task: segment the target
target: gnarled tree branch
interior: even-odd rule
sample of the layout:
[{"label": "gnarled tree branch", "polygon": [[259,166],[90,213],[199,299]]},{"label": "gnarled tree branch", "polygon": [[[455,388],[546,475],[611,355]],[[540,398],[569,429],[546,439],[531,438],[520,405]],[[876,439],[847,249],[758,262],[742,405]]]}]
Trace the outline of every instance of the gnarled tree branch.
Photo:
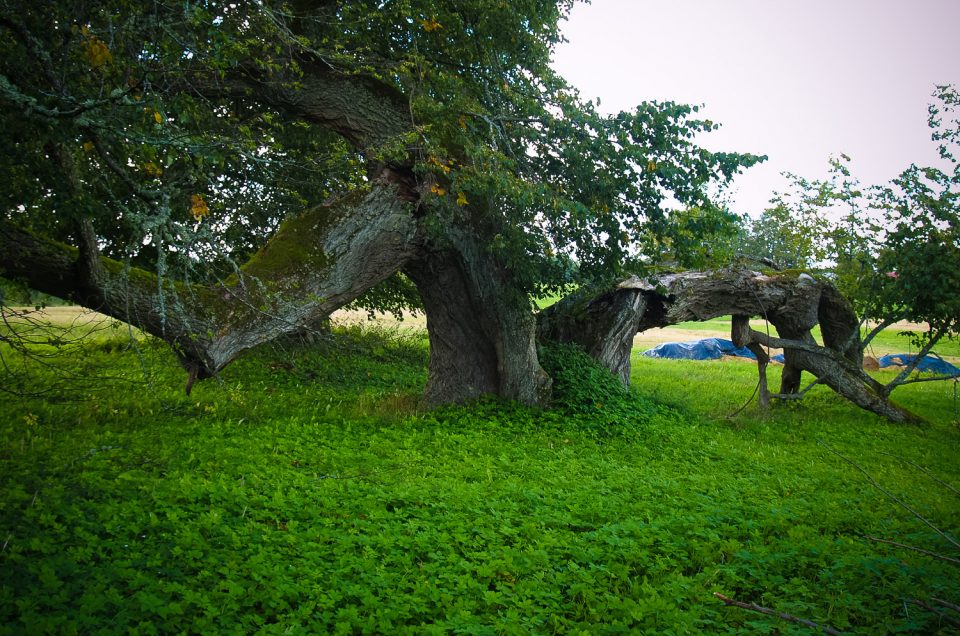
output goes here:
[{"label": "gnarled tree branch", "polygon": [[[757,356],[761,369],[762,403],[769,398],[788,399],[799,394],[801,372],[806,371],[847,399],[861,407],[897,422],[918,421],[917,417],[888,400],[883,385],[863,371],[858,319],[851,306],[830,283],[805,275],[765,275],[747,270],[734,269],[711,272],[687,272],[646,278],[632,277],[600,293],[584,293],[562,301],[539,315],[540,335],[543,339],[576,342],[627,383],[630,377],[630,346],[635,332],[692,320],[701,321],[727,315],[734,316],[733,339],[736,344],[750,347]],[[758,345],[784,349],[786,360],[780,394],[768,394],[765,389],[766,354]],[[749,329],[749,316],[763,317],[776,327],[779,338]],[[816,343],[809,331],[819,323],[824,344]]]},{"label": "gnarled tree branch", "polygon": [[[410,205],[398,197],[395,186],[378,182],[367,193],[357,193],[327,206],[318,206],[284,223],[272,239],[241,268],[240,274],[217,286],[182,283],[159,279],[155,274],[126,266],[119,261],[100,257],[97,279],[93,281],[78,249],[36,235],[0,219],[0,271],[7,277],[24,280],[35,289],[68,299],[131,324],[172,344],[192,377],[210,377],[244,351],[318,321],[402,268],[416,254],[419,236]],[[296,290],[296,300],[290,301],[290,290]]]}]

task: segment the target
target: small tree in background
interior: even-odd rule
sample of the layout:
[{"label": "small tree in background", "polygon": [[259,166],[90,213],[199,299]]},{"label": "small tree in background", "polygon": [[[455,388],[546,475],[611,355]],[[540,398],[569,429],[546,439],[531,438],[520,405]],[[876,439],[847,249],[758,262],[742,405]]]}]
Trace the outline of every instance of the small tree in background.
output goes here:
[{"label": "small tree in background", "polygon": [[771,207],[752,226],[746,247],[787,267],[811,267],[819,260],[831,263],[830,274],[839,290],[850,300],[861,319],[876,324],[860,345],[864,349],[879,332],[902,320],[928,325],[926,330],[912,335],[918,353],[895,379],[876,390],[884,397],[901,384],[941,378],[909,378],[920,362],[942,338],[956,338],[960,330],[960,168],[955,157],[960,139],[959,96],[955,86],[940,86],[934,94],[936,101],[930,108],[929,125],[945,164],[945,168],[910,166],[888,184],[864,188],[849,170],[849,157],[833,158],[828,179],[809,181],[791,175],[794,191],[790,196],[777,195]]},{"label": "small tree in background", "polygon": [[884,213],[884,241],[875,256],[874,275],[865,281],[862,289],[855,290],[868,318],[884,322],[900,319],[927,323],[928,331],[916,334],[915,341],[920,354],[889,386],[890,390],[905,380],[922,356],[926,355],[943,338],[955,338],[960,332],[960,200],[960,168],[955,155],[960,139],[960,98],[955,87],[942,85],[935,93],[938,102],[930,107],[929,123],[941,155],[948,165],[947,170],[912,165],[888,185],[874,190],[873,199]]},{"label": "small tree in background", "polygon": [[825,184],[807,181],[794,175],[787,174],[793,182],[794,194],[776,193],[760,217],[749,222],[742,250],[744,256],[779,270],[786,269],[808,269],[813,267],[826,256],[824,245],[827,229],[820,208],[826,200]]}]

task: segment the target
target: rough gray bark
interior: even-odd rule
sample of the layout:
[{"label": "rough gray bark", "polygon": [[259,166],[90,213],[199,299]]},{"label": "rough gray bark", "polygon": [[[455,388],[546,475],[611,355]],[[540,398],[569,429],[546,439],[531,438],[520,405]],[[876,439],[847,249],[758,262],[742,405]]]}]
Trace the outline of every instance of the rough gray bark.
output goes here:
[{"label": "rough gray bark", "polygon": [[472,286],[455,254],[449,252],[425,253],[407,266],[405,272],[418,287],[426,316],[430,347],[429,373],[425,396],[427,403],[460,402],[473,400],[485,394],[495,394],[499,386],[498,362],[495,347],[478,318],[480,309],[472,290]]},{"label": "rough gray bark", "polygon": [[594,296],[587,292],[575,294],[563,299],[540,313],[537,321],[540,339],[559,342],[572,342],[578,344],[591,356],[617,375],[626,386],[630,383],[631,365],[630,359],[634,336],[640,329],[641,320],[647,313],[649,296],[636,289],[616,289]]},{"label": "rough gray bark", "polygon": [[506,273],[471,235],[451,229],[448,233],[449,248],[424,252],[407,266],[406,272],[417,286],[424,304],[430,341],[430,371],[424,399],[430,404],[459,403],[474,400],[485,394],[491,394],[529,404],[545,404],[549,402],[551,381],[540,365],[536,353],[536,326],[528,299],[510,288]]},{"label": "rough gray bark", "polygon": [[[795,354],[794,361],[798,368],[809,372],[842,396],[862,408],[899,423],[920,422],[919,417],[893,403],[875,391],[864,378],[866,374],[839,353],[827,348],[805,342],[771,337],[754,330],[751,334],[754,341],[769,347],[783,348],[785,352],[791,351]],[[796,345],[808,345],[811,349],[801,349]]]},{"label": "rough gray bark", "polygon": [[[642,279],[633,277],[599,294],[586,294],[563,301],[539,314],[540,336],[547,340],[577,343],[613,373],[628,383],[630,375],[629,342],[636,331],[688,321],[703,321],[726,315],[734,316],[731,339],[740,346],[748,346],[758,357],[761,405],[773,397],[786,399],[800,396],[801,373],[806,371],[847,399],[861,407],[897,422],[917,421],[917,417],[888,400],[882,386],[861,369],[862,360],[857,317],[849,304],[829,282],[815,280],[807,274],[769,276],[747,270],[723,270],[714,272],[686,272]],[[770,395],[766,385],[765,369],[769,359],[761,345],[783,348],[786,360],[780,394]],[[748,329],[750,316],[765,318],[775,325],[779,338]],[[824,345],[817,344],[809,331],[818,324],[822,326]]]},{"label": "rough gray bark", "polygon": [[201,90],[206,93],[222,94],[227,91],[260,101],[326,127],[340,134],[360,150],[375,148],[394,137],[413,130],[407,97],[391,86],[368,76],[338,72],[322,62],[306,59],[301,62],[302,76],[293,77],[275,76],[264,77],[258,70],[237,76],[226,83],[222,81],[205,85]]},{"label": "rough gray bark", "polygon": [[277,60],[281,70],[264,71],[261,64],[252,62],[232,68],[224,77],[202,65],[188,73],[182,81],[169,85],[168,90],[197,94],[213,100],[233,99],[262,104],[281,110],[292,116],[321,125],[345,138],[357,149],[362,151],[376,148],[385,142],[414,129],[410,114],[408,97],[389,84],[365,74],[339,71],[308,53],[303,53],[297,60],[298,72],[292,74],[286,67],[286,60]]},{"label": "rough gray bark", "polygon": [[213,375],[246,350],[319,321],[403,267],[416,253],[419,245],[415,220],[410,206],[397,196],[395,186],[380,183],[364,194],[358,193],[328,206],[320,206],[284,223],[263,249],[241,268],[240,274],[218,285],[191,285],[159,280],[155,274],[126,267],[118,261],[101,258],[91,278],[89,261],[77,249],[43,238],[0,219],[0,268],[7,277],[25,280],[34,289],[66,298],[129,323],[172,344],[192,379]]},{"label": "rough gray bark", "polygon": [[[547,340],[577,343],[626,383],[630,376],[630,348],[636,332],[686,321],[702,321],[725,315],[765,315],[780,307],[803,308],[805,304],[792,299],[795,285],[772,277],[761,277],[744,269],[718,272],[686,272],[642,279],[634,276],[600,293],[582,293],[561,301],[542,312],[538,317],[541,337]],[[816,324],[816,307],[805,311],[803,320]]]}]

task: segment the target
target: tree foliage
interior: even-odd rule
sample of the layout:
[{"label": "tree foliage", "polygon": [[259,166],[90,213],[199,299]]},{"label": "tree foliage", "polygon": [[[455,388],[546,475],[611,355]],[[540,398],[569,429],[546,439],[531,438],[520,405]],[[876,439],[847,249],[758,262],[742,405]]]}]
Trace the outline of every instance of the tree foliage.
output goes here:
[{"label": "tree foliage", "polygon": [[842,289],[855,303],[866,318],[881,321],[905,319],[930,325],[921,342],[957,335],[960,330],[960,303],[956,291],[960,285],[960,171],[955,155],[960,138],[959,99],[955,87],[941,86],[934,94],[936,101],[930,108],[929,126],[944,163],[939,167],[910,166],[888,184],[862,189],[845,167],[838,164],[831,193],[844,206],[845,216],[830,232],[831,244]]},{"label": "tree foliage", "polygon": [[[813,267],[824,256],[822,244],[825,229],[823,219],[817,207],[820,201],[815,194],[813,198],[801,197],[800,201],[790,201],[778,193],[771,202],[771,206],[765,209],[759,217],[749,222],[743,248],[745,254],[778,269],[805,269]],[[811,185],[796,177],[793,185],[802,192],[807,193]]]},{"label": "tree foliage", "polygon": [[250,56],[263,55],[268,42],[277,41],[255,13],[246,18],[231,5],[116,2],[49,3],[47,12],[33,11],[23,3],[4,2],[2,24],[10,37],[4,38],[2,96],[17,108],[3,110],[3,125],[12,143],[4,144],[1,161],[15,180],[6,192],[5,211],[15,222],[61,240],[75,241],[77,219],[86,218],[94,223],[103,254],[146,266],[179,265],[172,273],[181,275],[195,263],[251,254],[284,217],[307,204],[360,181],[360,170],[346,153],[347,145],[320,126],[282,117],[278,112],[254,107],[227,95],[214,99],[204,93],[204,84]]},{"label": "tree foliage", "polygon": [[[940,167],[909,166],[887,185],[864,186],[851,174],[849,157],[832,158],[829,178],[822,180],[808,180],[791,175],[792,191],[774,198],[774,205],[752,224],[748,248],[792,268],[827,267],[839,290],[852,302],[861,318],[878,325],[863,341],[864,347],[880,329],[903,320],[927,325],[924,331],[912,335],[919,352],[916,363],[943,338],[955,338],[960,332],[960,268],[960,169],[956,157],[960,134],[960,98],[955,87],[941,86],[935,91],[928,122],[942,161]],[[904,382],[916,365],[912,365],[880,391],[887,394]]]},{"label": "tree foliage", "polygon": [[[428,184],[428,214],[441,224],[467,221],[488,237],[490,249],[508,265],[524,288],[552,288],[568,282],[568,268],[558,267],[557,252],[577,260],[584,277],[611,276],[630,263],[636,238],[665,216],[667,195],[689,204],[708,204],[705,188],[712,180],[725,180],[757,157],[704,151],[692,138],[716,125],[696,118],[698,108],[671,103],[645,104],[632,111],[606,117],[555,74],[549,66],[551,48],[560,41],[558,24],[571,3],[535,1],[508,3],[481,0],[451,5],[436,2],[136,3],[122,1],[51,3],[50,12],[36,12],[9,0],[5,3],[2,93],[7,104],[3,125],[14,143],[5,145],[2,162],[13,176],[4,209],[17,222],[69,241],[74,217],[89,216],[95,223],[105,254],[145,263],[179,259],[185,262],[248,255],[289,214],[362,184],[368,161],[409,162]],[[396,91],[410,121],[349,135],[262,98],[268,81],[303,94],[314,65],[383,91]],[[76,189],[63,177],[64,162],[76,176]]]}]

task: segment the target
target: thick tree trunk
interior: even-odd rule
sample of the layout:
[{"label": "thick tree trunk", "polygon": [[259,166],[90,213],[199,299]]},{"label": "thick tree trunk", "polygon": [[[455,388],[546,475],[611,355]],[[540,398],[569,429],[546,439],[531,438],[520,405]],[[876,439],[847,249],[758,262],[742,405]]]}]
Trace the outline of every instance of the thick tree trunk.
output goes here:
[{"label": "thick tree trunk", "polygon": [[[429,379],[424,399],[431,404],[465,402],[489,393],[528,404],[544,404],[549,401],[551,381],[539,364],[536,351],[536,325],[528,298],[511,287],[509,273],[487,253],[473,231],[460,226],[444,228],[444,245],[432,251],[423,250],[405,270],[417,286],[426,311],[431,350]],[[414,131],[407,97],[384,82],[360,75],[338,73],[322,62],[302,60],[303,77],[258,77],[256,72],[236,79],[230,90],[251,91],[255,98],[338,132],[362,152],[391,143]],[[401,195],[412,201],[419,197],[416,186],[407,185]],[[407,171],[413,162],[410,158],[405,166],[393,168],[397,171]]]},{"label": "thick tree trunk", "polygon": [[581,346],[587,353],[620,378],[625,385],[629,385],[631,372],[631,354],[634,336],[640,329],[640,321],[647,311],[648,296],[636,289],[613,289],[595,296],[585,293],[578,293],[563,299],[540,313],[538,317],[539,336],[542,340],[575,343]]},{"label": "thick tree trunk", "polygon": [[359,151],[372,150],[415,129],[409,111],[409,97],[387,82],[366,74],[337,70],[311,53],[301,51],[295,71],[287,67],[288,59],[277,60],[280,69],[274,68],[266,71],[260,63],[239,64],[224,75],[205,66],[196,68],[180,81],[168,86],[169,90],[201,95],[212,100],[232,99],[263,104],[283,111],[300,119],[318,124],[340,135]]},{"label": "thick tree trunk", "polygon": [[32,288],[73,301],[129,323],[172,344],[192,379],[213,375],[246,350],[319,321],[403,267],[416,253],[419,246],[416,223],[410,205],[398,197],[395,186],[379,183],[366,193],[357,193],[328,206],[320,206],[284,223],[270,241],[232,278],[219,285],[189,285],[158,279],[156,275],[103,257],[95,268],[74,248],[45,239],[4,221],[0,221],[0,268],[7,277],[25,280]]},{"label": "thick tree trunk", "polygon": [[825,285],[822,291],[818,311],[818,319],[824,346],[840,352],[859,368],[863,367],[863,352],[860,335],[860,322],[850,302],[832,285]]},{"label": "thick tree trunk", "polygon": [[451,229],[448,233],[450,249],[424,252],[404,270],[418,287],[425,307],[430,344],[430,372],[424,399],[430,404],[459,403],[474,400],[484,395],[491,394],[529,404],[545,404],[549,402],[551,381],[537,360],[535,322],[528,299],[509,286],[509,276],[482,247],[468,234]]},{"label": "thick tree trunk", "polygon": [[[770,398],[800,396],[801,372],[809,372],[844,397],[865,409],[897,422],[918,421],[915,416],[885,398],[880,384],[863,371],[857,318],[848,302],[828,282],[816,281],[807,274],[767,276],[746,270],[726,270],[715,272],[690,272],[659,276],[654,279],[631,278],[599,294],[577,296],[562,301],[540,314],[540,334],[543,339],[577,343],[626,383],[630,378],[629,347],[633,334],[629,332],[635,324],[638,331],[687,321],[703,321],[720,316],[733,315],[732,341],[741,346],[747,346],[757,355],[760,375],[761,404]],[[783,348],[786,360],[779,395],[770,395],[766,387],[765,368],[769,357],[760,345]],[[779,339],[748,328],[750,316],[765,318],[777,328]],[[825,345],[818,345],[809,331],[820,323]]]},{"label": "thick tree trunk", "polygon": [[[599,293],[593,292],[578,293],[541,312],[538,317],[541,337],[547,340],[577,343],[626,383],[630,376],[630,350],[636,332],[686,321],[702,321],[725,315],[763,316],[771,308],[786,306],[800,307],[800,303],[790,303],[794,283],[771,277],[760,277],[754,272],[734,270],[718,272],[690,272],[662,275],[653,280],[633,277]],[[807,313],[816,325],[816,306]]]},{"label": "thick tree trunk", "polygon": [[405,272],[417,286],[426,313],[430,347],[429,377],[424,397],[428,403],[462,402],[475,399],[485,394],[496,394],[499,387],[498,360],[495,347],[479,319],[480,307],[472,292],[472,287],[456,256],[448,251],[425,255],[407,265]]}]

